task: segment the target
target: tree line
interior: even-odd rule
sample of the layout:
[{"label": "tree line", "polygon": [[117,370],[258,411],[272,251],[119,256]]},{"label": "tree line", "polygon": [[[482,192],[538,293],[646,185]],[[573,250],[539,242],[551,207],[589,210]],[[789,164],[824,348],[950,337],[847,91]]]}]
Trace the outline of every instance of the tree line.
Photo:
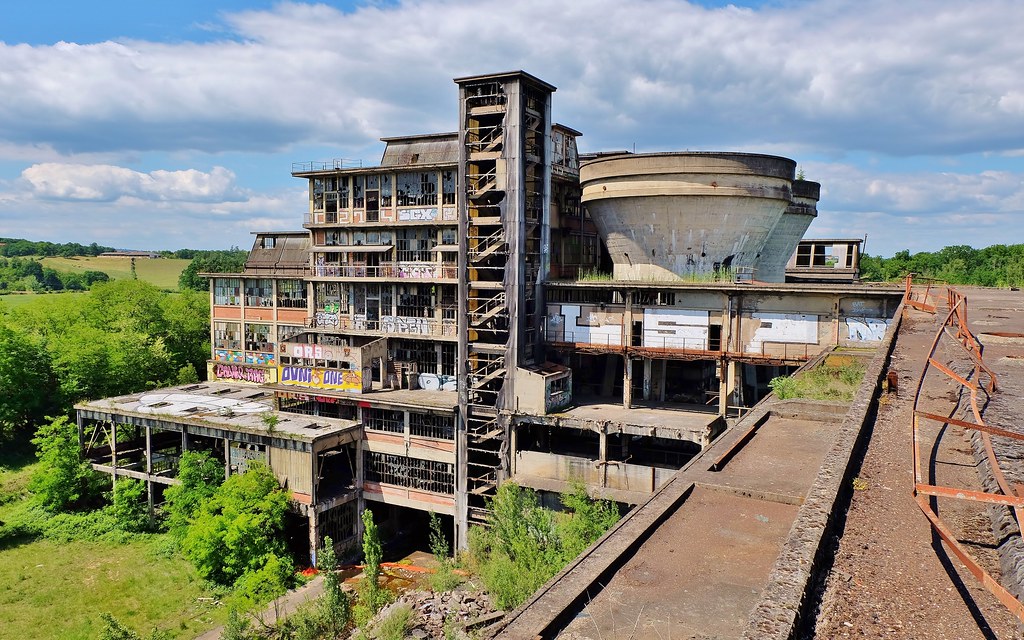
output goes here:
[{"label": "tree line", "polygon": [[0,256],[11,257],[38,256],[50,257],[97,256],[105,252],[114,251],[113,247],[101,246],[94,242],[88,245],[83,245],[77,242],[61,243],[55,243],[43,241],[33,241],[15,238],[0,238]]},{"label": "tree line", "polygon": [[43,266],[40,261],[29,258],[14,257],[12,258],[0,257],[0,294],[15,291],[29,291],[38,293],[52,291],[80,291],[89,289],[95,282],[104,282],[110,279],[107,273],[95,270],[89,270],[79,273],[62,272]]},{"label": "tree line", "polygon": [[42,424],[46,416],[69,415],[75,402],[125,394],[163,385],[196,381],[204,370],[209,353],[209,297],[199,292],[165,293],[148,283],[133,280],[94,283],[89,295],[55,298],[44,295],[9,310],[0,305],[0,399],[0,436]]},{"label": "tree line", "polygon": [[975,249],[966,245],[948,246],[938,251],[911,253],[905,249],[888,258],[863,254],[860,261],[861,279],[869,281],[892,281],[902,279],[909,273],[940,280],[952,284],[997,287],[1019,287],[1024,285],[1024,244],[1009,245],[994,245],[981,249]]}]

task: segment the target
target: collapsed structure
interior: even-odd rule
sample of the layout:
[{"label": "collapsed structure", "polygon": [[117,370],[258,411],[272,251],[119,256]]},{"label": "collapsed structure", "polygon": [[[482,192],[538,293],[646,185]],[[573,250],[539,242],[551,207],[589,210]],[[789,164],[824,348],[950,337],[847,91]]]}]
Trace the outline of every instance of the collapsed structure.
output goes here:
[{"label": "collapsed structure", "polygon": [[224,462],[226,474],[242,472],[250,460],[264,461],[292,494],[294,550],[314,556],[326,535],[343,547],[359,539],[359,510],[371,507],[385,528],[413,527],[430,511],[447,517],[458,545],[465,546],[468,526],[488,520],[488,498],[509,478],[549,495],[580,479],[594,492],[628,505],[641,501],[727,427],[725,421],[766,395],[768,381],[836,345],[867,346],[880,341],[899,301],[899,293],[852,284],[786,284],[787,263],[816,212],[819,184],[796,179],[794,161],[774,156],[732,153],[598,154],[581,163],[576,141],[581,133],[551,120],[552,85],[520,71],[458,79],[458,132],[389,138],[379,167],[343,162],[296,164],[291,174],[308,182],[309,203],[300,232],[258,232],[242,274],[210,274],[211,348],[207,382],[77,405],[83,452],[99,470],[145,481],[154,504],[175,478],[178,457],[186,450],[205,450]]}]

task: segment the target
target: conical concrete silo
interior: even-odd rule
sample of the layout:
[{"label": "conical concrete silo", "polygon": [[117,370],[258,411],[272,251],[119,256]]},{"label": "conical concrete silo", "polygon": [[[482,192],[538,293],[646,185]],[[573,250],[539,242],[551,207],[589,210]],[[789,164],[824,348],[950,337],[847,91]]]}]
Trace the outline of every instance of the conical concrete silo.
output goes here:
[{"label": "conical concrete silo", "polygon": [[810,224],[817,215],[817,203],[820,198],[820,183],[803,180],[795,180],[792,185],[793,201],[785,211],[763,247],[754,276],[756,280],[767,282],[784,282],[786,265]]},{"label": "conical concrete silo", "polygon": [[632,154],[599,158],[581,166],[582,199],[607,246],[614,264],[614,278],[626,280],[670,280],[708,277],[723,270],[745,271],[756,267],[766,240],[792,200],[791,186],[796,168],[795,161],[777,156],[724,152],[682,152],[678,153]]}]

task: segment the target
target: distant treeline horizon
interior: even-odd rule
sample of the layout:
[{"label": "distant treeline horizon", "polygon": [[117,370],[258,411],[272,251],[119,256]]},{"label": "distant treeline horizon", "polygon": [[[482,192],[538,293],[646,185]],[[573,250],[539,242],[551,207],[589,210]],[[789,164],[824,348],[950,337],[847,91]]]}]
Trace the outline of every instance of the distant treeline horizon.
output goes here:
[{"label": "distant treeline horizon", "polygon": [[[118,248],[100,245],[95,242],[85,245],[77,242],[57,243],[46,241],[35,241],[19,238],[6,238],[0,237],[0,257],[95,257],[107,252],[137,250],[144,251],[150,251],[145,249]],[[172,251],[168,250],[152,251],[163,257],[182,259],[192,259],[198,255],[228,251],[239,251],[238,247],[234,246],[229,249],[210,250],[183,248]]]},{"label": "distant treeline horizon", "polygon": [[[890,258],[866,253],[860,259],[861,279],[868,281],[892,281],[902,279],[908,272],[954,284],[999,287],[1024,287],[1024,244],[1004,245],[998,244],[979,249],[966,245],[951,245],[937,251],[912,253],[908,250],[897,251]],[[183,275],[181,287],[203,290],[207,287],[205,281],[197,273],[241,271],[247,252],[236,246],[222,250],[183,249],[156,252],[164,257],[192,260],[196,263],[188,267]],[[0,257],[96,256],[117,249],[92,243],[88,245],[77,243],[55,243],[14,238],[0,238]]]},{"label": "distant treeline horizon", "polygon": [[899,251],[889,258],[864,254],[860,260],[861,279],[869,281],[891,281],[901,279],[910,273],[943,281],[952,284],[998,287],[1019,287],[1024,285],[1024,244],[1004,245],[998,244],[979,249],[966,245],[953,245],[934,252],[920,252],[912,254],[907,250]]}]

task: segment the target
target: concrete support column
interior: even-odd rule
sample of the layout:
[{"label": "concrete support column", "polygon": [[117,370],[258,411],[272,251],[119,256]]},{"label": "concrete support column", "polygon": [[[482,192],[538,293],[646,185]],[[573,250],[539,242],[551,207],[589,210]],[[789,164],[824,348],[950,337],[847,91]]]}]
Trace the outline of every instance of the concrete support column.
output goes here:
[{"label": "concrete support column", "polygon": [[664,402],[666,398],[667,361],[668,360],[660,360],[659,365],[657,381],[657,387],[658,391],[657,398],[659,402]]},{"label": "concrete support column", "polygon": [[117,455],[117,422],[111,422],[111,455],[112,477],[112,486],[116,481]]},{"label": "concrete support column", "polygon": [[627,354],[624,358],[623,400],[623,406],[627,409],[631,408],[632,400],[632,380],[633,376],[632,369],[632,359]]},{"label": "concrete support column", "polygon": [[317,563],[317,555],[319,539],[319,515],[316,510],[315,506],[311,505],[308,512],[309,534],[309,546],[311,562],[315,567]]},{"label": "concrete support column", "polygon": [[599,432],[599,464],[601,467],[601,484],[602,488],[607,487],[607,471],[608,465],[607,444],[607,423],[603,423],[600,427]]},{"label": "concrete support column", "polygon": [[230,441],[228,438],[224,438],[224,454],[225,458],[224,463],[224,468],[225,480],[230,477]]},{"label": "concrete support column", "polygon": [[730,373],[733,363],[722,360],[719,363],[719,411],[719,415],[724,417],[727,415],[728,405],[729,387]]},{"label": "concrete support column", "polygon": [[652,400],[653,386],[653,360],[644,357],[643,362],[644,366],[643,381],[643,398],[647,401]]},{"label": "concrete support column", "polygon": [[152,427],[146,426],[145,436],[146,440],[145,446],[146,448],[146,461],[145,466],[147,477],[146,483],[148,507],[150,519],[153,519],[154,505],[154,494],[152,478],[152,458],[153,454],[152,447]]}]

